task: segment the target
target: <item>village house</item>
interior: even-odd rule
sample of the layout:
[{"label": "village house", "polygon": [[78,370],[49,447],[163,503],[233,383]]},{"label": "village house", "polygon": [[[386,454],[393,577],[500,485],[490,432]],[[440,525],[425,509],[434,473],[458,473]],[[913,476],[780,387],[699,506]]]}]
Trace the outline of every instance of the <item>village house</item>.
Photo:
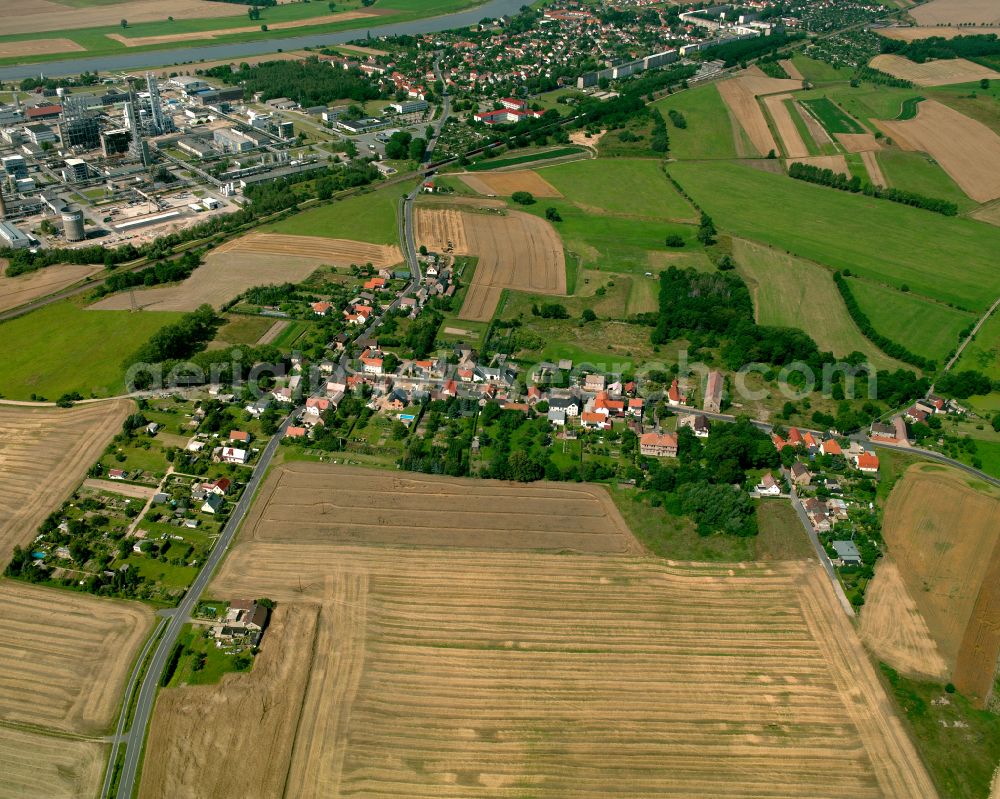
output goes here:
[{"label": "village house", "polygon": [[836,553],[838,559],[842,565],[858,566],[862,565],[862,560],[859,552],[854,542],[849,540],[836,540],[832,542],[832,546]]},{"label": "village house", "polygon": [[598,374],[587,374],[584,380],[583,386],[583,390],[589,393],[595,393],[604,391],[605,387],[605,376]]},{"label": "village house", "polygon": [[677,438],[673,434],[665,433],[648,432],[640,435],[640,452],[642,456],[657,457],[676,457],[678,445]]},{"label": "village house", "polygon": [[797,461],[791,465],[790,471],[792,482],[797,486],[806,486],[810,485],[813,475],[803,463]]},{"label": "village house", "polygon": [[755,487],[755,492],[761,496],[779,496],[781,493],[781,487],[769,471],[763,475],[760,482]]},{"label": "village house", "polygon": [[229,435],[229,441],[247,444],[250,440],[250,434],[244,431],[232,430]]},{"label": "village house", "polygon": [[823,455],[840,456],[844,455],[842,449],[836,440],[832,438],[824,440],[820,448]]},{"label": "village house", "polygon": [[222,447],[220,455],[220,459],[224,462],[238,464],[246,464],[249,460],[249,455],[246,450],[230,447]]},{"label": "village house", "polygon": [[877,475],[879,468],[879,460],[876,454],[872,452],[864,452],[856,457],[854,460],[855,467],[864,474]]},{"label": "village house", "polygon": [[266,628],[269,618],[269,612],[268,608],[257,602],[250,600],[239,600],[232,602],[220,624],[212,627],[212,633],[215,639],[221,643],[243,642],[251,646],[257,646]]},{"label": "village house", "polygon": [[699,414],[686,414],[678,417],[678,430],[685,428],[691,429],[695,436],[699,438],[708,438],[710,431],[709,423],[706,416]]},{"label": "village house", "polygon": [[118,481],[125,480],[126,474],[124,470],[120,469],[110,469],[108,473],[108,479]]},{"label": "village house", "polygon": [[580,414],[581,408],[579,400],[572,396],[550,396],[548,401],[550,410],[554,409],[564,411],[566,418],[573,418]]},{"label": "village house", "polygon": [[285,436],[287,438],[304,438],[307,434],[306,428],[299,426],[290,426],[286,429]]},{"label": "village house", "polygon": [[324,397],[311,397],[306,400],[305,415],[318,418],[331,407],[331,399]]},{"label": "village house", "polygon": [[206,495],[210,493],[225,496],[228,492],[232,482],[227,478],[221,477],[210,483],[202,483],[201,486]]},{"label": "village house", "polygon": [[321,316],[325,317],[333,307],[333,306],[330,302],[323,301],[310,304],[315,315]]},{"label": "village house", "polygon": [[896,441],[896,430],[895,426],[877,422],[872,422],[869,433],[870,438],[877,440],[892,441]]},{"label": "village house", "polygon": [[219,512],[224,505],[225,499],[221,494],[210,493],[205,496],[204,503],[201,508],[202,512],[208,513],[213,515]]},{"label": "village house", "polygon": [[580,415],[581,424],[585,429],[596,430],[611,429],[612,425],[605,413],[585,411]]}]

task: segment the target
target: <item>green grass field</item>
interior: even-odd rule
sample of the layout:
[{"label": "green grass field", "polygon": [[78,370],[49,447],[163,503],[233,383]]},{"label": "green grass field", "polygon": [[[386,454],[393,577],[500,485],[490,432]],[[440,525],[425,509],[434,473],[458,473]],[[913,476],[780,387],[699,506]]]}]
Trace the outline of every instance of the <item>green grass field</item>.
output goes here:
[{"label": "green grass field", "polygon": [[271,225],[265,226],[261,230],[292,235],[303,235],[350,239],[378,244],[398,244],[397,208],[400,199],[408,188],[400,185],[380,189],[312,208]]},{"label": "green grass field", "polygon": [[68,302],[58,302],[0,324],[0,339],[3,343],[3,356],[0,360],[0,392],[8,399],[28,399],[33,392],[54,400],[64,393],[77,391],[85,397],[116,395],[124,392],[122,362],[161,327],[178,319],[182,314],[177,313],[114,311],[88,311]]},{"label": "green grass field", "polygon": [[554,224],[567,250],[579,256],[582,267],[613,272],[652,272],[649,253],[666,251],[665,236],[678,233],[687,243],[683,251],[700,251],[701,247],[695,238],[696,228],[690,225],[589,213],[564,200],[548,199],[523,209],[542,217],[546,208],[555,207],[563,220]]},{"label": "green grass field", "polygon": [[978,82],[936,87],[928,87],[921,90],[929,98],[935,99],[972,118],[986,125],[1000,135],[1000,81],[992,80],[988,89],[983,89]]},{"label": "green grass field", "polygon": [[993,253],[1000,251],[1000,229],[974,221],[946,217],[923,210],[806,183],[734,163],[701,163],[693,164],[670,164],[670,173],[714,219],[720,229],[741,237],[758,240],[836,269],[845,269],[897,287],[907,283],[913,292],[983,312],[1000,294],[1000,275],[996,271]]},{"label": "green grass field", "polygon": [[783,103],[800,137],[808,150],[809,155],[814,156],[824,154],[820,146],[815,140],[805,123],[794,100],[785,100]]},{"label": "green grass field", "polygon": [[952,201],[958,205],[960,212],[975,208],[978,204],[967,196],[944,170],[924,153],[904,151],[894,148],[880,150],[876,156],[884,175],[890,186],[928,196]]},{"label": "green grass field", "polygon": [[917,90],[870,84],[853,87],[845,82],[807,93],[805,97],[814,98],[826,96],[836,103],[848,114],[870,128],[876,130],[873,120],[878,119],[890,120],[898,117],[908,102],[921,95]]},{"label": "green grass field", "polygon": [[758,526],[758,535],[755,540],[756,548],[756,560],[787,560],[816,559],[815,551],[797,514],[788,500],[770,498],[757,501],[756,513]]},{"label": "green grass field", "polygon": [[850,287],[861,309],[866,313],[878,332],[903,345],[913,352],[942,362],[945,357],[958,346],[960,332],[975,321],[974,315],[956,310],[932,301],[864,280],[850,279]]},{"label": "green grass field", "polygon": [[225,324],[220,327],[216,334],[214,341],[224,345],[253,345],[272,327],[277,320],[273,318],[259,316],[229,315]]},{"label": "green grass field", "polygon": [[609,160],[601,159],[574,162],[545,168],[537,173],[553,185],[568,199],[590,209],[597,208],[617,215],[672,219],[695,219],[695,211],[667,180],[659,162],[646,159],[622,159]]},{"label": "green grass field", "polygon": [[835,81],[849,81],[852,70],[846,68],[838,69],[825,62],[810,58],[798,53],[792,57],[792,61],[806,80],[813,83],[821,83]]},{"label": "green grass field", "polygon": [[919,109],[919,105],[925,98],[918,96],[905,99],[899,114],[895,119],[902,121],[916,118]]},{"label": "green grass field", "polygon": [[816,264],[746,240],[735,239],[733,243],[734,258],[753,295],[758,322],[767,325],[799,328],[811,336],[822,351],[830,351],[840,358],[858,350],[866,354],[878,368],[899,368],[905,366],[886,355],[863,336],[849,316],[829,270]]},{"label": "green grass field", "polygon": [[483,171],[553,159],[582,154],[586,152],[582,147],[569,146],[502,158],[486,159],[472,163],[467,167],[468,171]]},{"label": "green grass field", "polygon": [[861,126],[845,113],[827,97],[818,97],[811,99],[803,99],[802,103],[820,122],[829,134],[844,133],[861,133],[865,132]]},{"label": "green grass field", "polygon": [[976,337],[965,349],[955,368],[960,370],[973,369],[984,373],[994,380],[1000,380],[1000,312],[996,312],[982,327]]},{"label": "green grass field", "polygon": [[636,276],[631,282],[625,309],[627,315],[659,311],[659,285],[658,280]]},{"label": "green grass field", "polygon": [[[657,101],[654,105],[663,115],[666,120],[670,141],[670,156],[681,160],[704,159],[731,159],[737,156],[729,113],[715,85],[709,84],[690,90],[683,91]],[[688,126],[680,130],[669,120],[668,113],[669,109],[676,109],[684,115]]]}]

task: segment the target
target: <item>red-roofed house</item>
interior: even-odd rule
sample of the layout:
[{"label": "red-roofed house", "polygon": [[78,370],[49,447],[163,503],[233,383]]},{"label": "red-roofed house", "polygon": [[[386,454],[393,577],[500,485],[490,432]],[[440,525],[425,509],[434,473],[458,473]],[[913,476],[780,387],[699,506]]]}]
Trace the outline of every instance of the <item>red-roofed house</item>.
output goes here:
[{"label": "red-roofed house", "polygon": [[324,301],[313,303],[310,305],[315,315],[326,316],[327,314],[333,307],[331,303]]},{"label": "red-roofed house", "polygon": [[250,434],[244,431],[232,430],[229,435],[229,441],[235,442],[248,443],[250,440]]},{"label": "red-roofed house", "polygon": [[322,413],[329,409],[331,403],[330,399],[318,397],[309,397],[306,402],[306,413],[311,416],[318,417],[322,415]]},{"label": "red-roofed house", "polygon": [[643,399],[639,398],[631,398],[628,402],[627,414],[630,416],[641,417],[643,413],[644,405]]},{"label": "red-roofed house", "polygon": [[821,447],[821,450],[824,455],[842,455],[843,453],[841,448],[835,439],[830,438],[824,441]]},{"label": "red-roofed house", "polygon": [[386,281],[380,277],[373,277],[364,283],[364,288],[367,290],[376,290],[384,288]]},{"label": "red-roofed house", "polygon": [[681,393],[677,379],[675,377],[667,393],[668,401],[669,405],[676,406],[687,403],[687,396]]},{"label": "red-roofed house", "polygon": [[287,438],[300,438],[305,437],[307,433],[306,428],[298,426],[291,426],[286,429],[285,436]]},{"label": "red-roofed house", "polygon": [[871,452],[865,452],[857,456],[855,463],[856,467],[862,472],[868,474],[877,474],[879,469],[879,461],[877,455]]},{"label": "red-roofed house", "polygon": [[580,416],[582,426],[587,429],[610,429],[612,426],[605,414],[598,412],[589,412],[585,411]]},{"label": "red-roofed house", "polygon": [[676,457],[677,453],[677,438],[673,435],[669,433],[661,433],[649,432],[640,436],[640,453],[645,456],[656,457]]},{"label": "red-roofed house", "polygon": [[369,349],[364,352],[360,359],[364,372],[368,374],[379,375],[383,374],[383,358],[381,352]]}]

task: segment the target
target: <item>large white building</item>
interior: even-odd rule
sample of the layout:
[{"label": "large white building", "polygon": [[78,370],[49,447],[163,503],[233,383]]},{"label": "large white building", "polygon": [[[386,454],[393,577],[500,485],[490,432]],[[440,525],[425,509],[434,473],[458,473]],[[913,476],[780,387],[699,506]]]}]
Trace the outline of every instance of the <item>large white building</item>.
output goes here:
[{"label": "large white building", "polygon": [[16,227],[8,222],[0,221],[0,246],[15,250],[28,248],[31,242],[29,237]]}]

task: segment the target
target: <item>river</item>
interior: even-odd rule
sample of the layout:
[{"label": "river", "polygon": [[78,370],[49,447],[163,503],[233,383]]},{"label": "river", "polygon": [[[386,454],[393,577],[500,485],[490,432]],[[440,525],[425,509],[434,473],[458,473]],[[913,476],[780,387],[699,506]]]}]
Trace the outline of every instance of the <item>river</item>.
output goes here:
[{"label": "river", "polygon": [[341,44],[364,37],[368,32],[373,37],[392,35],[413,35],[431,33],[474,25],[486,17],[493,18],[516,13],[526,4],[525,0],[491,0],[485,4],[465,11],[451,14],[368,28],[361,27],[332,33],[284,38],[275,38],[239,43],[189,47],[92,57],[83,57],[41,63],[0,67],[0,81],[20,80],[42,74],[49,76],[80,74],[85,71],[98,72],[117,72],[206,60],[233,59],[276,52],[280,49],[287,51]]}]

